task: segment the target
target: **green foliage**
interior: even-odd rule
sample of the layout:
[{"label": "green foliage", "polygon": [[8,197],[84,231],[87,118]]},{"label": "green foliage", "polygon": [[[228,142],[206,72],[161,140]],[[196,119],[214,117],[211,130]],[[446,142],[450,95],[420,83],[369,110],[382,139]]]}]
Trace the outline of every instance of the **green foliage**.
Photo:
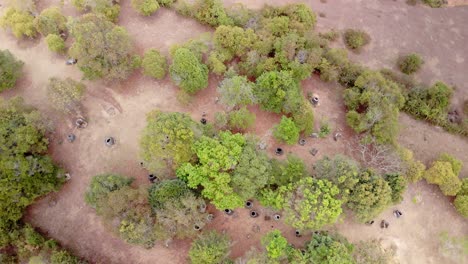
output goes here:
[{"label": "green foliage", "polygon": [[288,242],[285,237],[284,238],[279,230],[273,230],[275,231],[271,231],[264,236],[261,240],[263,246],[265,246],[267,253],[268,258],[274,260],[280,260],[285,258],[287,254],[288,244]]},{"label": "green foliage", "polygon": [[186,183],[178,179],[171,179],[169,180],[163,180],[162,182],[152,185],[149,190],[149,202],[154,210],[161,209],[171,200],[177,199],[177,198],[186,195],[190,190]]},{"label": "green foliage", "polygon": [[405,191],[407,187],[407,182],[406,178],[400,175],[401,174],[386,174],[384,177],[390,187],[392,191],[392,201],[395,205],[399,203],[403,200],[403,196],[402,196]]},{"label": "green foliage", "polygon": [[369,43],[370,41],[370,36],[365,32],[361,30],[360,30],[349,29],[344,32],[344,41],[347,47],[353,50],[358,50]]},{"label": "green foliage", "polygon": [[86,87],[85,85],[70,78],[64,79],[64,80],[53,77],[49,79],[49,82],[47,86],[47,90],[48,98],[54,108],[59,111],[66,113],[79,112],[80,108],[80,101],[84,94]]},{"label": "green foliage", "polygon": [[405,168],[406,166],[405,174],[407,181],[411,182],[412,183],[419,181],[423,176],[426,168],[424,164],[420,161],[414,160],[413,153],[410,149],[400,148],[399,151],[399,155],[404,164]]},{"label": "green foliage", "polygon": [[387,206],[391,204],[392,198],[392,190],[388,183],[380,176],[371,171],[367,170],[360,173],[359,177],[359,181],[355,186],[352,192],[349,196],[346,206],[355,213],[357,219],[362,222],[365,222],[375,217],[383,211]]},{"label": "green foliage", "polygon": [[223,261],[227,260],[230,246],[231,243],[229,238],[226,235],[217,233],[216,231],[210,231],[199,236],[199,238],[193,241],[192,245],[189,252],[189,257],[192,264],[214,264],[223,263]]},{"label": "green foliage", "polygon": [[176,1],[174,0],[158,0],[158,2],[160,6],[169,7]]},{"label": "green foliage", "polygon": [[450,196],[454,196],[458,193],[462,186],[462,183],[458,176],[461,169],[462,165],[461,161],[449,155],[444,153],[439,156],[438,160],[435,161],[429,169],[425,172],[424,177],[429,183],[439,185],[440,188],[444,195]]},{"label": "green foliage", "polygon": [[70,31],[75,41],[72,45],[69,51],[70,55],[75,58],[79,58],[77,65],[84,74],[84,78],[92,80],[100,78],[104,78],[112,80],[123,80],[127,78],[133,70],[132,66],[133,60],[132,54],[133,46],[127,31],[123,27],[117,26],[102,17],[94,14],[87,14],[72,23]]},{"label": "green foliage", "polygon": [[454,201],[454,205],[456,209],[463,217],[468,218],[468,194],[464,194],[466,195],[457,195],[457,196]]},{"label": "green foliage", "polygon": [[409,75],[414,73],[418,71],[424,62],[422,58],[417,54],[416,53],[412,53],[405,56],[399,59],[398,66],[401,72],[402,72]]},{"label": "green foliage", "polygon": [[444,6],[447,2],[446,0],[423,0],[424,3],[429,6],[433,8],[439,8]]},{"label": "green foliage", "polygon": [[147,51],[146,51],[143,58],[142,63],[143,71],[145,75],[150,76],[157,79],[162,79],[164,78],[166,74],[167,64],[166,58],[162,55],[161,55],[159,51],[155,49],[151,49]]},{"label": "green foliage", "polygon": [[21,61],[16,59],[14,55],[8,50],[0,50],[0,92],[10,88],[14,87],[18,78],[22,75],[22,68],[24,63]]},{"label": "green foliage", "polygon": [[182,113],[173,112],[168,113],[157,111],[152,111],[147,116],[147,125],[143,131],[140,143],[141,155],[144,161],[144,165],[149,171],[157,172],[168,168],[175,169],[185,162],[189,162],[194,157],[194,152],[191,147],[197,138],[201,136],[202,132],[200,125],[192,120],[190,116]]},{"label": "green foliage", "polygon": [[208,85],[208,67],[200,61],[200,59],[190,50],[186,48],[178,48],[173,55],[173,62],[170,68],[170,72],[173,82],[183,90],[189,94],[193,94],[207,87]]},{"label": "green foliage", "polygon": [[9,28],[13,34],[17,38],[28,37],[32,38],[36,36],[37,32],[34,26],[34,18],[29,12],[25,11],[18,10],[13,8],[8,8],[4,14],[0,19],[0,27],[5,28]]},{"label": "green foliage", "polygon": [[21,98],[15,98],[8,101],[0,100],[0,201],[0,235],[0,239],[1,243],[7,242],[5,237],[13,226],[22,216],[23,210],[37,198],[52,191],[56,191],[64,178],[59,177],[59,170],[52,162],[52,161],[46,154],[48,142],[44,135],[45,130],[42,125],[40,114],[36,111],[23,105]]},{"label": "green foliage", "polygon": [[112,0],[72,0],[72,4],[80,11],[86,11],[90,10],[95,13],[106,18],[108,21],[116,22],[120,13],[120,7],[118,4],[119,0],[114,1]]},{"label": "green foliage", "polygon": [[338,235],[330,235],[325,233],[313,234],[311,241],[308,242],[306,246],[306,253],[305,253],[307,260],[311,263],[336,264],[334,263],[347,264],[352,264],[356,263],[352,255],[354,248],[352,244],[348,242],[345,238]]},{"label": "green foliage", "polygon": [[327,180],[317,180],[311,177],[307,177],[302,179],[295,184],[288,184],[287,191],[284,196],[284,209],[285,221],[293,227],[299,229],[319,229],[326,225],[334,223],[342,212],[341,207],[342,203],[337,197],[339,190],[333,183]]},{"label": "green foliage", "polygon": [[307,172],[306,167],[302,159],[296,156],[292,155],[288,155],[285,161],[272,160],[272,170],[271,177],[269,183],[270,185],[274,185],[278,187],[287,185],[291,183],[294,183],[298,181],[302,178],[307,176]]},{"label": "green foliage", "polygon": [[319,36],[329,41],[336,41],[339,37],[339,32],[334,29],[331,30],[326,32],[320,33],[319,32]]},{"label": "green foliage", "polygon": [[90,185],[87,190],[85,194],[85,202],[93,208],[97,208],[99,200],[105,198],[109,193],[120,189],[131,184],[133,180],[132,178],[128,178],[120,175],[112,174],[104,174],[102,175],[94,176],[91,181]]},{"label": "green foliage", "polygon": [[233,20],[229,17],[228,17],[223,6],[222,2],[219,0],[197,0],[193,7],[193,11],[194,17],[202,23],[215,27],[222,25],[233,25]]},{"label": "green foliage", "polygon": [[354,87],[346,89],[344,93],[344,98],[348,111],[346,116],[348,124],[358,133],[366,131],[373,135],[378,143],[393,143],[398,133],[398,120],[399,110],[403,105],[405,100],[398,85],[393,82],[386,79],[378,72],[366,70],[356,79]]},{"label": "green foliage", "polygon": [[145,16],[150,16],[160,8],[160,6],[157,0],[132,0],[131,3],[133,8],[142,15]]},{"label": "green foliage", "polygon": [[250,112],[246,107],[243,107],[238,110],[231,111],[229,114],[229,119],[228,123],[230,128],[236,130],[244,130],[252,126],[255,122],[256,118],[255,114]]},{"label": "green foliage", "polygon": [[177,173],[178,177],[188,182],[188,186],[192,188],[196,188],[200,185],[203,187],[202,196],[210,200],[218,209],[235,208],[242,206],[243,200],[234,190],[231,184],[231,170],[236,167],[242,154],[243,149],[246,143],[246,139],[240,134],[232,134],[228,131],[220,133],[216,138],[211,138],[204,136],[194,143],[192,147],[198,158],[198,163],[194,165],[187,163],[178,168]]},{"label": "green foliage", "polygon": [[441,119],[445,119],[448,111],[448,108],[450,104],[450,100],[453,93],[452,88],[441,82],[438,82],[429,88],[415,88],[410,91],[405,105],[404,110],[412,115],[422,119],[436,120]]},{"label": "green foliage", "polygon": [[311,104],[309,103],[305,100],[303,100],[298,109],[293,113],[292,117],[294,122],[299,129],[301,131],[305,133],[303,134],[309,135],[313,132],[314,128],[314,113]]},{"label": "green foliage", "polygon": [[288,118],[284,116],[282,116],[282,118],[279,124],[275,128],[275,129],[273,133],[274,137],[278,140],[280,140],[292,145],[298,142],[300,130],[291,118]]},{"label": "green foliage", "polygon": [[291,72],[283,71],[279,72],[275,71],[264,72],[257,80],[254,93],[263,109],[277,113],[283,112],[286,113],[293,113],[301,103],[303,99],[302,95],[300,91],[298,82],[293,77]]},{"label": "green foliage", "polygon": [[53,34],[49,34],[45,39],[46,42],[49,49],[50,50],[57,53],[64,53],[65,49],[66,49],[65,42],[59,35]]},{"label": "green foliage", "polygon": [[359,64],[349,63],[348,63],[342,67],[341,68],[340,73],[338,78],[338,82],[343,86],[347,88],[352,87],[354,87],[355,83],[357,79],[364,71],[364,67]]},{"label": "green foliage", "polygon": [[319,137],[322,138],[326,137],[327,136],[331,133],[331,128],[328,122],[323,122],[321,125],[319,132]]},{"label": "green foliage", "polygon": [[50,263],[53,264],[65,264],[63,263],[72,264],[76,264],[81,263],[77,257],[72,255],[68,252],[64,250],[59,250],[61,251],[54,251],[50,258]]},{"label": "green foliage", "polygon": [[258,40],[258,36],[257,36],[252,29],[248,29],[244,30],[243,28],[234,26],[222,26],[217,27],[213,37],[213,41],[216,49],[222,51],[227,51],[230,57],[237,56],[241,56],[246,54],[248,50],[252,49],[255,44]]},{"label": "green foliage", "polygon": [[6,6],[19,10],[33,13],[37,11],[36,6],[36,1],[32,0],[8,0],[4,1],[6,4]]},{"label": "green foliage", "polygon": [[329,157],[325,157],[317,161],[314,165],[315,176],[320,179],[326,179],[333,182],[337,186],[340,191],[339,196],[341,200],[345,203],[348,201],[349,197],[353,192],[354,188],[359,181],[359,167],[357,162],[346,156],[337,155],[330,159]]},{"label": "green foliage", "polygon": [[43,10],[40,15],[35,18],[34,23],[36,30],[44,36],[48,36],[49,34],[53,34],[58,35],[61,33],[66,31],[66,26],[67,20],[65,16],[61,12],[60,8],[56,7],[50,7]]},{"label": "green foliage", "polygon": [[320,78],[321,80],[326,82],[330,82],[338,80],[339,74],[338,67],[337,67],[329,62],[326,58],[322,58],[320,63],[317,68],[320,73]]},{"label": "green foliage", "polygon": [[253,89],[253,85],[246,77],[242,76],[234,75],[236,76],[226,78],[220,83],[217,89],[220,95],[220,101],[231,109],[237,106],[244,106],[253,104],[257,102]]}]

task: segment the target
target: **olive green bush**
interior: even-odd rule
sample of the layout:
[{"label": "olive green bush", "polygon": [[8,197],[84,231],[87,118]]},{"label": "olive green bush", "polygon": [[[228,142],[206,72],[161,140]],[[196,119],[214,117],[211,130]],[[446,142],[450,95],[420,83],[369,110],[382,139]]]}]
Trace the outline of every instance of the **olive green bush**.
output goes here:
[{"label": "olive green bush", "polygon": [[140,14],[144,16],[150,16],[160,8],[160,6],[157,0],[132,0],[131,3],[133,8]]},{"label": "olive green bush", "polygon": [[132,183],[133,179],[124,176],[113,174],[104,174],[102,175],[94,176],[91,181],[90,185],[87,190],[85,194],[85,202],[89,205],[95,209],[98,204],[99,200],[106,197],[109,193],[120,189],[126,186],[128,186]]},{"label": "olive green bush", "polygon": [[67,19],[61,12],[60,8],[56,7],[50,7],[43,10],[34,20],[34,24],[38,32],[44,36],[48,36],[49,34],[53,34],[58,35],[62,33],[66,32],[67,28],[66,27]]},{"label": "olive green bush", "polygon": [[208,85],[208,67],[202,63],[195,53],[190,50],[186,48],[177,48],[173,55],[173,62],[170,68],[170,72],[171,78],[176,85],[189,94],[194,94],[200,90],[205,89]]},{"label": "olive green bush", "polygon": [[18,10],[13,8],[8,8],[4,14],[0,19],[0,27],[5,28],[3,29],[9,28],[15,37],[18,38],[26,37],[33,38],[37,35],[37,31],[34,25],[34,18],[29,12],[25,11]]},{"label": "olive green bush", "polygon": [[58,78],[52,77],[54,78],[50,78],[47,87],[47,92],[48,98],[53,108],[59,111],[66,113],[79,113],[81,109],[81,105],[80,102],[84,94],[86,87],[85,85],[79,82],[69,78],[63,80]]},{"label": "olive green bush", "polygon": [[158,79],[162,79],[165,77],[167,69],[167,63],[166,59],[158,50],[154,49],[149,49],[151,50],[146,51],[143,58],[142,63],[143,73],[148,76]]},{"label": "olive green bush", "polygon": [[45,39],[46,42],[49,49],[50,50],[57,53],[64,53],[66,48],[65,43],[65,42],[59,35],[53,34],[49,34]]},{"label": "olive green bush", "polygon": [[120,5],[118,4],[120,0],[72,0],[72,4],[80,11],[84,12],[85,11],[91,11],[106,18],[108,20],[113,22],[117,22],[120,12]]},{"label": "olive green bush", "polygon": [[457,194],[457,195],[454,201],[454,205],[456,209],[463,217],[468,218],[468,178],[464,178],[463,180],[462,178],[462,184],[461,188]]},{"label": "olive green bush", "polygon": [[211,231],[202,234],[195,240],[192,243],[191,247],[189,251],[189,258],[192,264],[215,264],[222,263],[227,260],[231,243],[229,238],[227,235],[218,233],[215,231]]},{"label": "olive green bush", "polygon": [[229,114],[228,123],[230,129],[242,131],[245,130],[250,127],[255,123],[256,118],[255,114],[249,111],[246,107],[243,107],[238,110],[231,111]]},{"label": "olive green bush", "polygon": [[449,154],[443,153],[439,157],[425,173],[424,177],[429,183],[433,184],[437,184],[440,188],[443,194],[449,196],[455,196],[460,190],[462,186],[462,182],[458,176],[461,170],[462,166],[462,162]]},{"label": "olive green bush", "polygon": [[297,126],[292,119],[284,116],[282,116],[282,118],[280,122],[275,128],[273,134],[276,139],[282,141],[286,142],[288,144],[292,145],[298,142],[300,133],[300,129]]},{"label": "olive green bush", "polygon": [[412,53],[402,57],[399,59],[398,64],[400,71],[408,75],[412,74],[418,71],[421,67],[424,62],[422,58],[417,54],[416,53]]},{"label": "olive green bush", "polygon": [[347,47],[352,50],[359,50],[370,42],[370,37],[365,31],[352,29],[349,29],[344,32],[343,37],[344,37],[344,41]]},{"label": "olive green bush", "polygon": [[423,0],[424,3],[429,6],[433,8],[439,8],[445,5],[446,3],[447,5],[447,0]]},{"label": "olive green bush", "polygon": [[15,86],[17,79],[21,77],[22,73],[22,68],[24,63],[16,58],[9,50],[0,50],[0,92],[11,88]]}]

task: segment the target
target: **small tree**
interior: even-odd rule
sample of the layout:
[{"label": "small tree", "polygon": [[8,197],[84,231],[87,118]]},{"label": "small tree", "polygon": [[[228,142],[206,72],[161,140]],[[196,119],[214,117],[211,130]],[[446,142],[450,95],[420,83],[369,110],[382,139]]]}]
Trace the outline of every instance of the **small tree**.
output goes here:
[{"label": "small tree", "polygon": [[219,0],[197,0],[193,6],[193,10],[195,18],[201,22],[215,27],[221,25],[232,25],[233,23],[232,18],[228,17],[224,9],[222,2]]},{"label": "small tree", "polygon": [[112,0],[72,0],[72,4],[80,11],[88,11],[90,10],[97,14],[98,14],[113,22],[116,22],[120,13],[120,7],[118,4],[119,0],[114,1]]},{"label": "small tree", "polygon": [[285,258],[287,255],[287,250],[289,246],[288,242],[285,237],[284,238],[279,230],[275,230],[266,234],[261,240],[263,246],[265,246],[267,253],[268,258],[274,260],[278,261]]},{"label": "small tree", "polygon": [[338,235],[330,235],[325,233],[313,234],[311,241],[307,242],[305,255],[307,259],[311,263],[336,264],[334,263],[347,264],[356,264],[352,255],[354,248],[352,244],[348,242],[345,238]]},{"label": "small tree", "polygon": [[405,191],[407,187],[407,181],[404,177],[397,173],[392,173],[394,174],[387,174],[383,177],[388,183],[392,191],[392,201],[395,205],[399,203],[403,200],[403,196],[402,196]]},{"label": "small tree", "polygon": [[292,119],[287,117],[283,116],[279,124],[275,128],[274,135],[277,140],[280,140],[292,145],[298,142],[300,130],[296,125]]},{"label": "small tree", "polygon": [[58,35],[54,34],[49,34],[45,39],[49,49],[50,50],[54,52],[60,53],[64,53],[64,52],[66,48],[64,40]]},{"label": "small tree", "polygon": [[8,50],[0,50],[0,92],[15,86],[17,79],[21,76],[22,72],[22,68],[24,63],[21,61],[16,59],[14,55]]},{"label": "small tree", "polygon": [[144,72],[145,75],[150,76],[157,79],[162,79],[165,77],[166,73],[167,65],[166,58],[162,55],[161,55],[159,51],[155,49],[149,49],[145,54],[142,61],[142,65]]},{"label": "small tree", "polygon": [[63,80],[54,77],[49,79],[49,82],[47,88],[48,97],[54,108],[59,111],[66,113],[79,112],[81,107],[80,104],[80,100],[82,99],[84,92],[86,88],[85,85],[70,78]]},{"label": "small tree", "polygon": [[362,47],[366,45],[370,42],[370,36],[365,32],[361,30],[360,30],[349,29],[345,31],[344,36],[344,40],[347,47],[353,50],[358,50]]},{"label": "small tree", "polygon": [[13,34],[17,38],[22,38],[23,36],[32,38],[36,36],[37,32],[34,26],[34,18],[29,12],[25,11],[17,10],[18,9],[9,8],[0,19],[0,26],[4,28],[10,28]]},{"label": "small tree", "polygon": [[157,0],[132,0],[131,2],[134,9],[142,15],[146,16],[150,16],[160,8],[160,6]]},{"label": "small tree", "polygon": [[200,61],[198,57],[190,50],[186,48],[178,48],[173,55],[173,62],[170,67],[170,71],[171,77],[175,84],[181,88],[186,92],[190,94],[194,94],[200,90],[206,88],[208,85],[208,67]]},{"label": "small tree", "polygon": [[242,107],[241,109],[233,111],[229,113],[229,119],[228,123],[230,128],[232,129],[239,130],[244,130],[252,126],[255,122],[256,117],[255,114],[251,113],[246,107]]},{"label": "small tree", "polygon": [[221,102],[227,106],[231,109],[237,106],[244,106],[254,104],[256,103],[256,98],[253,92],[253,85],[246,77],[237,75],[232,77],[224,79],[220,84],[217,89],[221,96]]},{"label": "small tree", "polygon": [[167,180],[163,180],[162,182],[152,185],[149,190],[149,202],[154,210],[162,209],[172,200],[185,195],[190,192],[190,190],[185,182],[178,179],[171,179]]},{"label": "small tree", "polygon": [[215,231],[210,231],[199,236],[199,238],[193,241],[192,245],[189,252],[189,257],[192,264],[218,264],[223,262],[228,259],[228,255],[230,246],[230,239],[225,235],[220,234]]},{"label": "small tree", "polygon": [[399,59],[398,66],[401,71],[402,72],[409,75],[414,73],[418,71],[423,63],[423,59],[417,54],[416,53],[412,53],[412,54],[407,55]]},{"label": "small tree", "polygon": [[85,202],[92,207],[95,208],[99,202],[99,200],[106,197],[109,193],[120,189],[131,184],[133,180],[132,178],[128,178],[120,175],[112,174],[104,174],[102,175],[94,176],[91,181],[90,185],[87,190],[85,194]]},{"label": "small tree", "polygon": [[50,7],[43,10],[40,15],[35,18],[34,23],[35,27],[36,27],[38,32],[44,36],[48,36],[50,34],[54,34],[58,35],[66,30],[66,26],[67,18],[63,15],[58,7]]},{"label": "small tree", "polygon": [[458,193],[462,186],[462,183],[458,177],[458,173],[460,172],[462,164],[459,160],[447,154],[442,154],[432,165],[429,169],[425,172],[424,177],[429,183],[439,185],[440,188],[444,195],[450,196],[454,196]]}]

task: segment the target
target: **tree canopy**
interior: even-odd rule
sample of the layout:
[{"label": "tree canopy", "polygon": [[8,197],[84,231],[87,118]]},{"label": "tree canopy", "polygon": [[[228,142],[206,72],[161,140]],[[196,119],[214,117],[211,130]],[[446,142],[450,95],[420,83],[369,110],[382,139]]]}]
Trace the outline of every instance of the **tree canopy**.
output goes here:
[{"label": "tree canopy", "polygon": [[133,56],[132,58],[133,44],[126,30],[122,27],[115,25],[101,16],[94,14],[87,14],[72,23],[70,32],[75,40],[69,51],[70,55],[78,60],[77,65],[84,74],[84,78],[93,80],[94,79],[103,78],[111,80],[122,80],[127,78],[133,70]]},{"label": "tree canopy", "polygon": [[173,55],[173,62],[170,67],[170,74],[173,81],[176,85],[189,94],[193,94],[207,87],[208,85],[208,67],[200,61],[196,54],[187,48],[182,47],[176,49]]},{"label": "tree canopy", "polygon": [[352,255],[354,246],[346,240],[347,239],[338,235],[332,235],[324,233],[313,234],[311,241],[308,242],[306,246],[306,258],[312,263],[335,264],[335,263],[346,264],[352,264],[356,263]]},{"label": "tree canopy", "polygon": [[454,196],[458,193],[462,186],[462,183],[458,176],[459,173],[462,167],[461,161],[445,153],[440,155],[440,156],[425,173],[424,177],[429,183],[433,184],[437,184],[440,188],[443,194],[449,196]]},{"label": "tree canopy", "polygon": [[67,19],[60,11],[59,7],[50,7],[43,10],[40,15],[35,18],[34,23],[37,30],[40,33],[44,36],[46,36],[50,34],[54,34],[58,35],[61,33],[66,31],[67,29],[66,27]]},{"label": "tree canopy", "polygon": [[162,79],[165,77],[167,69],[167,63],[166,59],[158,50],[154,49],[149,49],[151,50],[146,51],[143,58],[142,63],[143,71],[145,75],[150,76],[157,79]]},{"label": "tree canopy", "polygon": [[236,75],[232,77],[228,77],[221,81],[217,89],[220,94],[220,101],[230,109],[234,108],[238,106],[243,106],[250,105],[256,103],[256,98],[253,91],[253,85],[246,77]]},{"label": "tree canopy", "polygon": [[0,92],[7,89],[14,87],[18,78],[20,78],[22,73],[22,68],[24,63],[16,58],[9,50],[0,50]]},{"label": "tree canopy", "polygon": [[284,116],[282,116],[282,118],[280,122],[275,128],[273,134],[277,140],[283,141],[291,145],[295,144],[298,142],[300,134],[300,130],[297,126],[292,119]]},{"label": "tree canopy", "polygon": [[27,11],[20,10],[12,8],[8,8],[4,14],[0,19],[0,26],[4,28],[10,28],[11,31],[16,38],[28,37],[32,38],[36,36],[37,31],[34,25],[34,17]]},{"label": "tree canopy", "polygon": [[227,259],[231,242],[227,235],[217,233],[216,231],[212,231],[201,234],[198,239],[194,240],[190,249],[189,253],[189,257],[192,264],[215,264],[222,263]]}]

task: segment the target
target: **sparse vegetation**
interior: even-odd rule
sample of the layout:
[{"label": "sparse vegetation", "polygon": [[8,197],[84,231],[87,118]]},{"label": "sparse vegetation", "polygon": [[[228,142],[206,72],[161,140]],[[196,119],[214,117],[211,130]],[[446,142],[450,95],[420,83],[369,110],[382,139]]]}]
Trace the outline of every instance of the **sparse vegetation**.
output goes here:
[{"label": "sparse vegetation", "polygon": [[64,53],[64,52],[66,48],[64,40],[59,36],[55,34],[50,34],[45,38],[46,42],[49,49],[50,50],[57,53]]},{"label": "sparse vegetation", "polygon": [[151,49],[146,52],[145,53],[142,62],[143,73],[148,76],[158,79],[162,79],[165,77],[167,69],[167,63],[166,58],[162,55],[161,55],[159,51],[155,49]]},{"label": "sparse vegetation", "polygon": [[231,242],[229,238],[225,235],[220,234],[215,231],[210,231],[212,232],[205,233],[201,235],[193,242],[189,252],[189,258],[192,264],[213,264],[222,263],[228,259],[229,250]]},{"label": "sparse vegetation", "polygon": [[423,63],[423,59],[417,54],[413,53],[411,54],[410,54],[400,58],[398,64],[400,71],[404,73],[409,75],[414,73],[418,71],[421,67]]},{"label": "sparse vegetation", "polygon": [[81,100],[84,94],[86,88],[85,85],[70,78],[63,80],[56,78],[50,78],[47,87],[48,98],[49,98],[52,105],[56,110],[66,113],[73,113],[80,112],[81,108],[80,100]]},{"label": "sparse vegetation", "polygon": [[344,41],[348,48],[352,50],[359,50],[370,42],[370,37],[365,31],[352,29],[349,29],[344,32],[343,38],[344,36]]}]

